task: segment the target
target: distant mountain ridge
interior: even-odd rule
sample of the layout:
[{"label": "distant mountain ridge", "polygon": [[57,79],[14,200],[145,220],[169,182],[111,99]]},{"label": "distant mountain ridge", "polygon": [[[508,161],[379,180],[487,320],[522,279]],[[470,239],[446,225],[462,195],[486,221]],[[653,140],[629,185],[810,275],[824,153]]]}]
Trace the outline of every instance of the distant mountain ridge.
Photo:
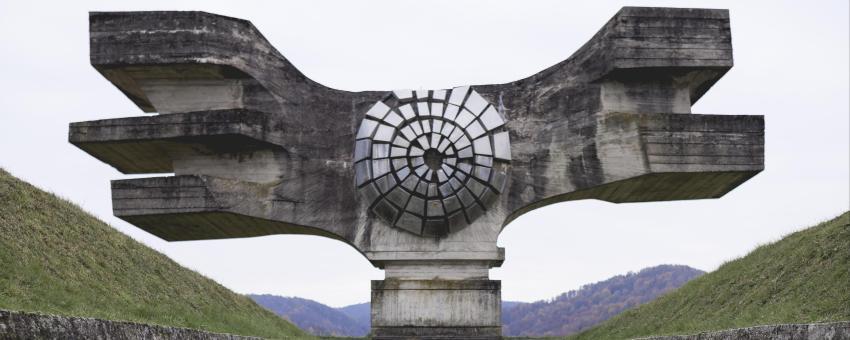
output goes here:
[{"label": "distant mountain ridge", "polygon": [[[262,295],[250,294],[248,296],[258,304],[293,323],[301,329],[314,335],[323,336],[339,336],[362,337],[369,333],[369,304],[365,303],[337,309],[312,300],[295,297],[284,297],[266,294]],[[362,311],[365,307],[367,323],[363,323]]]},{"label": "distant mountain ridge", "polygon": [[342,307],[337,309],[359,324],[364,326],[368,331],[371,327],[371,311],[370,302],[365,302],[367,303],[363,303]]},{"label": "distant mountain ridge", "polygon": [[[531,303],[508,301],[502,301],[503,331],[504,336],[531,336],[572,334],[604,321],[622,311],[646,302],[704,273],[691,267],[679,265],[661,265],[644,269],[639,272],[616,276],[604,281],[584,286],[578,290],[562,294],[550,300]],[[270,295],[247,295],[259,304],[292,322],[302,329],[315,335],[326,336],[346,336],[361,337],[368,334],[370,327],[370,306],[368,302],[337,308],[330,307],[315,301],[294,297],[285,297]]]},{"label": "distant mountain ridge", "polygon": [[682,265],[661,265],[640,270],[639,272],[616,276],[603,281],[583,286],[579,289],[562,294],[550,300],[519,304],[502,312],[503,336],[564,336],[580,332],[604,321],[623,311],[653,300],[663,294],[679,287],[704,273],[703,271]]}]

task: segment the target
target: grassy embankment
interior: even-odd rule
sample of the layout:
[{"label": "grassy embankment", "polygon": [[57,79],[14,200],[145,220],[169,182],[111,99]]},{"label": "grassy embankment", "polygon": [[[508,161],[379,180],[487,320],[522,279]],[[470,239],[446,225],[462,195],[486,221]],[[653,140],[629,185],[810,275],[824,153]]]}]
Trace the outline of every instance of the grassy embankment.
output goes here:
[{"label": "grassy embankment", "polygon": [[278,339],[309,338],[305,333],[290,323],[257,305],[247,297],[234,293],[214,281],[181,266],[170,259],[117,231],[73,204],[36,188],[0,169],[0,309],[140,322]]},{"label": "grassy embankment", "polygon": [[572,340],[597,339],[620,339],[658,335],[691,334],[700,332],[770,324],[826,322],[850,320],[850,211],[831,220],[791,234],[776,242],[759,247],[744,257],[725,263],[715,271],[704,275],[686,284],[682,287],[649,303],[623,313],[594,328],[568,338]]}]

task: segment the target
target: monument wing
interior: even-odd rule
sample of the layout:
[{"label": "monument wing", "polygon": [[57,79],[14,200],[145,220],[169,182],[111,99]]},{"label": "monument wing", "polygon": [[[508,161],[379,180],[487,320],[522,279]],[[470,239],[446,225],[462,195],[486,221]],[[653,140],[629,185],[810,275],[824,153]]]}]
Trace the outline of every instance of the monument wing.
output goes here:
[{"label": "monument wing", "polygon": [[[200,12],[127,12],[91,13],[91,64],[145,112],[158,112],[157,116],[72,123],[70,141],[123,173],[174,173],[176,177],[113,181],[115,214],[167,240],[243,237],[282,233],[308,233],[338,238],[359,247],[375,223],[427,237],[443,237],[488,215],[485,222],[502,226],[523,213],[550,203],[581,199],[629,202],[720,197],[763,169],[763,117],[691,114],[690,107],[733,65],[728,11],[625,7],[569,59],[527,78],[512,83],[427,91],[347,92],[324,87],[298,72],[248,21]],[[446,162],[427,167],[424,157],[430,142]],[[381,117],[368,116],[375,103],[387,106]]]}]

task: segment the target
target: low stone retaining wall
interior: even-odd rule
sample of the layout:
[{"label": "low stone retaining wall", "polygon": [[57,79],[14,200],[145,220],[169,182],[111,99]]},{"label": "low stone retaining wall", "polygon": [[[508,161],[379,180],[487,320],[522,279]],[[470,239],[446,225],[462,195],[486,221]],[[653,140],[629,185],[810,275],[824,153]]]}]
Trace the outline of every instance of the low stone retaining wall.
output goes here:
[{"label": "low stone retaining wall", "polygon": [[21,339],[105,339],[113,340],[136,339],[177,339],[200,340],[261,340],[259,338],[207,332],[191,329],[117,321],[88,318],[72,317],[0,310],[0,339],[4,340]]},{"label": "low stone retaining wall", "polygon": [[760,326],[711,332],[707,332],[690,335],[668,336],[635,339],[638,340],[736,340],[740,339],[753,340],[850,340],[850,321],[843,322],[810,324],[788,324]]},{"label": "low stone retaining wall", "polygon": [[[61,316],[0,310],[0,340],[35,339],[89,339],[122,340],[149,339],[154,340],[177,339],[200,340],[263,340],[260,338],[208,332],[193,329],[88,318]],[[636,339],[635,340],[815,340],[850,340],[850,321],[829,323],[809,324],[787,324],[760,326],[687,335],[652,337]]]}]

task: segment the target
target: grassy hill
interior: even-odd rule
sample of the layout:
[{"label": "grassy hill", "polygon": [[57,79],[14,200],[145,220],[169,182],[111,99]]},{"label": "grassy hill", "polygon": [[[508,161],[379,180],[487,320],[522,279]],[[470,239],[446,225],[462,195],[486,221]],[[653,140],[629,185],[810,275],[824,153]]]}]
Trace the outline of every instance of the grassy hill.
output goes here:
[{"label": "grassy hill", "polygon": [[656,335],[689,334],[707,331],[779,323],[800,323],[850,320],[850,212],[810,228],[790,234],[778,242],[759,247],[745,257],[726,263],[715,271],[689,282],[679,289],[643,306],[625,312],[596,327],[567,339],[620,339]]},{"label": "grassy hill", "polygon": [[165,256],[120,233],[69,202],[42,191],[14,177],[0,168],[0,309],[41,312],[61,315],[80,316],[193,328],[219,332],[275,338],[308,337],[293,325],[259,306],[247,297],[236,294],[213,281],[179,265]]}]

